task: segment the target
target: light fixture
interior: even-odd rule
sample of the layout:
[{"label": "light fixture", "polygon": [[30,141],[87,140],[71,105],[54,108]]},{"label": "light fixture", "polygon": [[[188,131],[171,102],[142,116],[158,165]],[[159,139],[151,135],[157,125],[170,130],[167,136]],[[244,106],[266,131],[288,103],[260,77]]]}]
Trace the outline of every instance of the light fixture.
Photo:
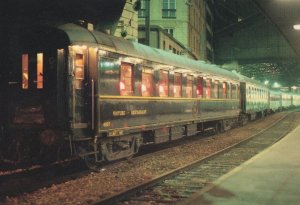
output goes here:
[{"label": "light fixture", "polygon": [[300,30],[300,24],[297,24],[293,25],[293,28],[296,30]]}]

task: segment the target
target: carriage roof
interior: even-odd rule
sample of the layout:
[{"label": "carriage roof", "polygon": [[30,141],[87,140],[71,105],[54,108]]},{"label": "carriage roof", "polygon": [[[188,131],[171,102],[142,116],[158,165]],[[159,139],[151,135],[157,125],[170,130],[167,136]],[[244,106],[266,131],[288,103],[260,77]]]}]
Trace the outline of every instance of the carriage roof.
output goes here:
[{"label": "carriage roof", "polygon": [[82,27],[72,23],[60,26],[59,29],[64,31],[68,36],[71,45],[75,45],[82,44],[94,46],[95,44],[100,47],[106,48],[112,51],[128,55],[135,57],[152,61],[163,64],[168,65],[174,66],[176,68],[182,68],[190,70],[197,73],[201,73],[208,74],[231,79],[234,80],[239,80],[239,77],[235,74],[229,71],[223,69],[215,65],[206,63],[202,61],[193,60],[183,56],[178,55],[162,50],[143,45],[133,41],[125,40],[124,39],[108,35],[98,31],[90,31]]}]

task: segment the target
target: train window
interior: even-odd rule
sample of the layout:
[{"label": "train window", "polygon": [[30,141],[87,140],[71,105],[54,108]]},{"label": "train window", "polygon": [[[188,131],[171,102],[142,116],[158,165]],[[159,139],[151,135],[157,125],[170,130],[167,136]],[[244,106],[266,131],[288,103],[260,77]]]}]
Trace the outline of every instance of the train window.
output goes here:
[{"label": "train window", "polygon": [[22,89],[28,89],[29,87],[29,78],[28,65],[29,63],[28,58],[28,54],[23,54],[22,57]]},{"label": "train window", "polygon": [[252,88],[248,87],[248,96],[247,96],[250,100],[251,98],[251,89]]},{"label": "train window", "polygon": [[142,74],[142,87],[141,85],[142,96],[147,97],[153,96],[153,79],[152,70],[149,68],[144,68]]},{"label": "train window", "polygon": [[182,87],[182,74],[178,73],[174,73],[174,87],[173,85],[174,91],[174,97],[181,97],[182,91],[181,93]]},{"label": "train window", "polygon": [[76,54],[75,59],[75,70],[74,74],[75,78],[75,88],[78,89],[83,89],[84,70],[84,58],[83,54]]},{"label": "train window", "polygon": [[232,99],[236,99],[237,97],[237,89],[236,85],[232,84]]},{"label": "train window", "polygon": [[200,83],[198,78],[198,80],[199,86],[201,82],[202,90],[202,97],[205,98],[206,98],[206,82],[205,78],[204,81],[202,77],[201,79],[200,77],[201,81]]},{"label": "train window", "polygon": [[228,87],[227,89],[228,85],[226,82],[223,82],[222,85],[222,96],[223,98],[227,98],[227,91]]},{"label": "train window", "polygon": [[187,75],[186,90],[186,97],[191,98],[193,97],[193,81],[194,79],[192,75]]},{"label": "train window", "polygon": [[203,96],[203,85],[204,81],[203,83],[203,78],[201,77],[200,76],[197,80],[197,98],[202,98]]},{"label": "train window", "polygon": [[38,53],[37,56],[37,87],[38,89],[42,89],[43,87],[43,53]]},{"label": "train window", "polygon": [[206,97],[207,98],[211,98],[211,79],[206,79],[205,93]]},{"label": "train window", "polygon": [[[39,53],[36,55],[36,59],[29,59],[29,55],[27,54],[23,54],[22,57],[22,89],[29,89],[29,84],[29,78],[33,78],[36,71],[36,79],[32,80],[30,80],[31,81],[35,83],[36,83],[36,88],[38,89],[42,89],[43,87],[43,53]],[[36,67],[32,67],[32,68],[37,70],[34,70],[30,69],[30,72],[29,69],[29,62],[33,60],[36,61]]]},{"label": "train window", "polygon": [[[223,85],[220,81],[218,84],[218,98],[222,99],[223,97],[224,99],[223,94]],[[226,99],[226,96],[225,97]]]},{"label": "train window", "polygon": [[169,93],[168,92],[168,88],[169,84],[168,73],[169,75],[168,71],[162,70],[160,70],[159,77],[159,83],[158,92],[160,97],[167,97]]},{"label": "train window", "polygon": [[133,71],[132,66],[134,65],[127,63],[123,63],[122,61],[121,65],[120,80],[120,95],[123,96],[131,96],[133,93]]},{"label": "train window", "polygon": [[216,82],[215,80],[212,86],[212,96],[210,97],[214,98],[218,98],[218,91],[219,93],[218,89],[219,91],[218,84],[219,86],[219,81],[216,80]]},{"label": "train window", "polygon": [[231,98],[231,83],[227,83],[227,91],[226,98],[229,99]]}]

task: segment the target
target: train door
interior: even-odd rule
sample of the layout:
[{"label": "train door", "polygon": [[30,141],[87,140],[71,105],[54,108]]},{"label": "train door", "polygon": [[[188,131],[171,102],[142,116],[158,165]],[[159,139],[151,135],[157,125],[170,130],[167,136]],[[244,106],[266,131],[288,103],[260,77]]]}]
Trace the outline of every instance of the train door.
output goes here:
[{"label": "train door", "polygon": [[246,102],[247,104],[246,99],[246,83],[242,82],[240,84],[240,104],[242,112],[246,113]]},{"label": "train door", "polygon": [[70,70],[69,70],[71,78],[70,81],[70,100],[69,104],[70,110],[71,126],[73,130],[73,135],[75,139],[87,137],[89,133],[91,125],[89,104],[90,104],[89,98],[90,92],[89,73],[87,68],[88,64],[88,49],[81,47],[73,46],[70,50]]},{"label": "train door", "polygon": [[87,120],[85,107],[86,101],[86,81],[87,76],[86,61],[86,51],[82,49],[74,49],[74,51],[70,51],[71,62],[70,65],[71,76],[70,83],[70,96],[71,94],[70,102],[70,106],[71,110],[70,114],[71,120],[71,127],[74,129],[76,137],[76,133],[82,135],[80,131],[84,130],[88,128],[88,124]]}]

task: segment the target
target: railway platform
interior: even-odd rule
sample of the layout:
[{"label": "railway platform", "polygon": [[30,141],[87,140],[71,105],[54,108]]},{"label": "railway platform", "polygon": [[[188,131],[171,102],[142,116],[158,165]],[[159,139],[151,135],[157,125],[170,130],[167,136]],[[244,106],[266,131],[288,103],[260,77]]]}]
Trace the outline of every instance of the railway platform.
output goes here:
[{"label": "railway platform", "polygon": [[194,194],[185,201],[184,201],[179,204],[194,205],[293,205],[300,204],[300,124],[296,129],[291,132],[281,140],[249,160],[240,166],[234,169],[209,185],[200,192]]}]

